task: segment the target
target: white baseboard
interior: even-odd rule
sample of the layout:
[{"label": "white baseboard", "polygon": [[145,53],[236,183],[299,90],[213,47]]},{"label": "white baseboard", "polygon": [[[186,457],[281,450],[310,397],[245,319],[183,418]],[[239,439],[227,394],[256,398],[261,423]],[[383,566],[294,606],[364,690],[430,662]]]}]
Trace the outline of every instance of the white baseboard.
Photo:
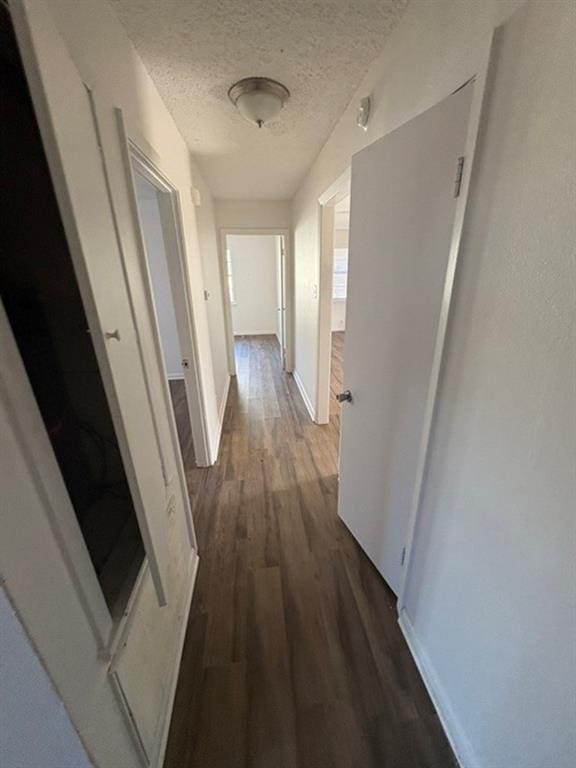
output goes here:
[{"label": "white baseboard", "polygon": [[276,335],[276,328],[271,330],[262,330],[240,331],[234,331],[234,337],[241,336],[257,336],[261,335],[274,336]]},{"label": "white baseboard", "polygon": [[480,764],[475,755],[469,740],[458,721],[444,688],[437,675],[426,652],[415,634],[413,626],[405,610],[400,613],[398,621],[402,632],[435,708],[445,733],[461,768],[479,768]]},{"label": "white baseboard", "polygon": [[176,380],[184,380],[184,376],[183,373],[179,372],[177,373],[167,373],[167,377],[169,381]]},{"label": "white baseboard", "polygon": [[217,431],[213,446],[212,447],[212,462],[215,463],[218,458],[222,432],[224,421],[226,407],[229,394],[231,378],[228,374],[224,391],[219,409]]},{"label": "white baseboard", "polygon": [[166,750],[172,715],[179,674],[182,655],[192,601],[199,562],[198,554],[194,551],[193,556],[192,571],[189,578],[190,584],[185,598],[184,613],[181,624],[178,630],[179,634],[178,638],[177,655],[166,697],[163,719],[158,742],[150,765],[154,768],[162,768]]},{"label": "white baseboard", "polygon": [[314,409],[305,388],[301,379],[297,371],[293,369],[292,375],[304,402],[304,403],[312,421],[315,421],[315,414]]}]

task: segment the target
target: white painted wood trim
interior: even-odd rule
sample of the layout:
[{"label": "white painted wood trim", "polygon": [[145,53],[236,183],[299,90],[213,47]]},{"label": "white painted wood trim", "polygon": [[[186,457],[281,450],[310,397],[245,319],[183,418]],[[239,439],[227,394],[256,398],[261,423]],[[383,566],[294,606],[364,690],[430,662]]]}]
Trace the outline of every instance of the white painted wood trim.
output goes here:
[{"label": "white painted wood trim", "polygon": [[185,376],[181,373],[171,374],[167,373],[167,379],[170,381],[176,381],[178,380],[183,381]]},{"label": "white painted wood trim", "polygon": [[230,389],[231,377],[228,375],[226,382],[224,391],[219,409],[217,433],[215,439],[212,451],[212,459],[213,463],[216,463],[218,459],[220,445],[227,403]]},{"label": "white painted wood trim", "polygon": [[316,422],[315,416],[314,409],[311,401],[297,370],[292,370],[292,376],[296,384],[306,408],[310,417],[312,421]]},{"label": "white painted wood trim", "polygon": [[318,201],[320,205],[325,205],[330,204],[334,205],[346,196],[350,192],[351,178],[351,165],[349,165],[343,173],[319,196]]},{"label": "white painted wood trim", "polygon": [[221,290],[221,296],[224,312],[224,320],[228,368],[229,376],[236,376],[236,368],[234,348],[234,338],[232,316],[232,305],[229,294],[228,287],[228,281],[226,259],[226,231],[220,230],[218,246],[219,263]]},{"label": "white painted wood trim", "polygon": [[494,35],[493,31],[485,45],[483,56],[469,79],[475,79],[469,118],[465,150],[465,160],[460,195],[457,201],[439,319],[438,323],[433,360],[430,377],[413,495],[408,524],[403,575],[397,606],[400,614],[405,607],[405,601],[410,569],[410,563],[416,527],[418,519],[436,408],[438,388],[441,375],[456,272],[461,247],[463,227],[469,196],[471,178],[484,102]]},{"label": "white painted wood trim", "polygon": [[[189,408],[196,460],[199,466],[210,466],[210,451],[203,393],[198,366],[198,356],[192,298],[190,291],[190,277],[182,232],[182,219],[179,193],[177,189],[164,174],[142,151],[130,138],[128,131],[133,129],[126,126],[122,111],[117,109],[118,126],[123,140],[124,162],[128,164],[135,215],[139,223],[139,216],[137,200],[132,171],[132,162],[136,163],[140,173],[158,189],[168,196],[169,204],[162,214],[169,216],[174,236],[170,237],[170,233],[165,231],[172,242],[166,243],[168,259],[176,257],[181,288],[183,292],[184,306],[176,306],[176,316],[179,338],[182,348],[182,354],[190,360],[186,390],[188,399],[192,401]],[[138,226],[140,256],[143,261],[147,276],[148,306],[156,319],[156,313],[148,262],[140,226]],[[165,370],[161,340],[157,329],[155,342],[162,372]],[[172,406],[169,390],[165,388],[165,395],[170,414],[172,414]],[[172,291],[175,306],[179,300],[179,296]],[[174,265],[169,263],[169,272]]]},{"label": "white painted wood trim", "polygon": [[[189,585],[183,600],[183,611],[178,628],[178,641],[176,649],[175,661],[170,678],[170,682],[163,702],[157,730],[158,735],[153,754],[148,756],[139,732],[138,727],[123,691],[121,683],[116,670],[121,654],[125,639],[128,635],[132,622],[129,618],[117,643],[117,650],[109,668],[109,677],[132,738],[136,746],[144,766],[156,768],[162,768],[169,732],[171,717],[178,680],[182,654],[199,564],[199,558],[196,551],[192,551],[187,575],[185,580]],[[139,576],[138,592],[141,588],[147,568],[144,568]]]},{"label": "white painted wood trim", "polygon": [[99,101],[94,91],[90,89],[89,97],[102,160],[103,172],[105,177],[111,212],[122,261],[123,270],[139,354],[144,374],[144,383],[152,420],[156,442],[164,479],[167,486],[169,475],[156,412],[149,373],[146,363],[146,357],[143,344],[141,330],[138,323],[129,269],[126,263],[126,255],[121,230],[118,221],[118,214],[114,196],[114,190],[108,165],[109,160],[105,141],[103,137],[100,121]]},{"label": "white painted wood trim", "polygon": [[[234,348],[234,335],[230,299],[227,286],[226,257],[226,241],[227,235],[262,235],[283,236],[285,253],[283,263],[285,285],[286,305],[286,359],[285,372],[293,372],[294,348],[293,319],[294,296],[293,265],[289,228],[220,228],[219,247],[219,261],[227,345],[229,375],[236,376],[236,370]],[[269,333],[274,334],[275,330]]]},{"label": "white painted wood trim", "polygon": [[406,642],[431,699],[445,733],[461,768],[480,768],[480,765],[474,754],[472,747],[454,712],[452,706],[427,654],[420,643],[408,616],[404,609],[400,614],[398,621]]},{"label": "white painted wood trim", "polygon": [[160,733],[155,753],[151,760],[152,768],[162,768],[166,750],[170,727],[181,662],[195,586],[199,565],[199,556],[193,552],[192,573],[189,577],[190,586],[185,598],[184,612],[179,630],[177,649],[177,655],[166,697]]},{"label": "white painted wood trim", "polygon": [[[131,162],[132,158],[130,141],[127,133],[122,110],[116,107],[115,114],[122,159],[127,185],[131,212],[133,219],[140,267],[142,271],[147,307],[153,330],[153,341],[157,372],[160,378],[165,412],[168,422],[173,462],[176,468],[191,547],[196,550],[197,544],[185,473],[182,461],[177,431],[168,382],[165,376],[165,368],[152,291],[150,272],[140,223]],[[174,188],[166,181],[159,179],[162,186],[170,195],[174,194]],[[165,471],[165,487],[169,490],[173,478]],[[191,356],[191,365],[195,370],[197,357]],[[165,450],[159,438],[159,448],[162,456]],[[144,363],[145,377],[150,375]],[[127,280],[130,293],[134,289]],[[155,404],[151,402],[152,411],[155,412]],[[165,456],[162,463],[167,466]],[[139,161],[146,167],[144,160]],[[177,232],[177,223],[173,223]],[[125,258],[123,249],[121,258]]]},{"label": "white painted wood trim", "polygon": [[116,672],[111,672],[109,677],[111,687],[118,703],[118,707],[126,724],[126,728],[134,745],[141,764],[145,768],[149,768],[150,764],[144,745],[141,739],[131,710],[125,696],[117,674]]},{"label": "white painted wood trim", "polygon": [[0,398],[0,408],[4,409],[20,449],[29,474],[42,501],[44,510],[72,583],[97,641],[100,653],[104,657],[108,657],[107,649],[113,629],[113,622],[92,563],[90,556],[55,456],[41,415],[1,300],[0,301]]}]

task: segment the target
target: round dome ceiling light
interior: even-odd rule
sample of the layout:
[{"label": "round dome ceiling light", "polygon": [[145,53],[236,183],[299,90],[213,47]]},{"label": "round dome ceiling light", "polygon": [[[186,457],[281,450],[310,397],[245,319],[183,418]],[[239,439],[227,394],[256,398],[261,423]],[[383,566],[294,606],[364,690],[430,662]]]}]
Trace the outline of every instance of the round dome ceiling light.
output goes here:
[{"label": "round dome ceiling light", "polygon": [[289,90],[282,84],[274,80],[263,77],[248,77],[237,82],[230,87],[227,95],[245,119],[256,124],[260,128],[266,122],[272,119],[279,113],[290,94]]}]

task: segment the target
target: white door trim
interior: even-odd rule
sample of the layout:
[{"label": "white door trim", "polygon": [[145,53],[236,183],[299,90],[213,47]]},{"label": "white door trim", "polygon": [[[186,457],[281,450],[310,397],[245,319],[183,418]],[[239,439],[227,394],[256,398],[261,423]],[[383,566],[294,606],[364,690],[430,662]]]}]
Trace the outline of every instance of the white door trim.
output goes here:
[{"label": "white door trim", "polygon": [[[149,265],[139,219],[138,206],[132,168],[133,163],[139,172],[166,196],[161,216],[169,223],[172,236],[166,240],[166,257],[173,269],[183,277],[181,281],[184,301],[184,306],[178,305],[182,297],[172,292],[172,298],[176,307],[175,313],[179,338],[187,341],[182,346],[182,354],[189,359],[192,382],[192,403],[189,409],[195,456],[198,464],[205,466],[210,463],[203,404],[198,368],[193,319],[191,313],[191,299],[185,274],[185,261],[178,191],[125,133],[130,184],[131,201],[138,223],[138,249],[145,281],[147,307],[153,319],[155,352],[161,375],[164,404],[168,417],[173,452],[176,458],[177,471],[185,508],[192,547],[197,551],[197,543],[193,524],[185,473],[181,458],[181,452],[158,325]],[[123,127],[121,112],[117,110],[119,128]]]},{"label": "white door trim", "polygon": [[282,277],[286,300],[285,341],[286,351],[285,372],[293,372],[293,292],[292,263],[289,228],[219,228],[219,261],[226,334],[229,375],[236,376],[236,369],[234,351],[234,338],[230,300],[227,283],[226,258],[226,239],[228,235],[260,235],[283,236],[284,240],[284,257],[282,261],[283,273]]},{"label": "white door trim", "polygon": [[415,531],[417,526],[425,474],[427,466],[432,432],[437,400],[438,387],[442,371],[447,332],[454,289],[455,276],[462,243],[462,235],[470,188],[470,183],[486,91],[494,35],[492,31],[485,45],[483,53],[474,70],[465,82],[475,79],[468,125],[465,149],[465,162],[459,196],[457,200],[449,254],[443,291],[441,308],[436,337],[434,354],[428,389],[423,427],[419,451],[419,455],[405,547],[404,566],[401,585],[398,596],[397,609],[400,617],[405,610],[405,602]]},{"label": "white door trim", "polygon": [[319,293],[317,346],[318,350],[317,367],[317,386],[314,421],[319,424],[329,423],[330,406],[331,331],[333,251],[334,221],[334,206],[350,193],[351,175],[351,167],[348,167],[318,199],[320,210],[320,228],[318,289]]},{"label": "white door trim", "polygon": [[[135,221],[138,255],[145,284],[146,306],[150,316],[153,333],[154,352],[161,380],[164,409],[167,415],[172,452],[175,462],[191,546],[197,552],[197,543],[185,473],[182,462],[178,436],[164,361],[156,314],[150,272],[139,217],[137,200],[133,177],[132,162],[136,164],[139,170],[155,187],[167,194],[167,205],[164,214],[168,219],[174,234],[173,242],[166,244],[166,258],[178,262],[173,266],[181,273],[185,260],[179,199],[177,190],[155,165],[129,137],[121,109],[115,109],[125,171],[129,188],[130,204]],[[188,348],[181,351],[190,359],[195,407],[190,410],[195,456],[198,463],[210,464],[202,394],[199,381],[193,321],[188,302],[191,302],[187,281],[183,279],[183,292],[186,304],[176,315],[177,320],[183,316],[190,321],[185,327],[178,323],[179,336],[188,338]],[[170,488],[172,478],[166,477],[166,486]],[[175,304],[180,298],[174,294],[173,299]],[[164,459],[165,466],[170,464]]]}]

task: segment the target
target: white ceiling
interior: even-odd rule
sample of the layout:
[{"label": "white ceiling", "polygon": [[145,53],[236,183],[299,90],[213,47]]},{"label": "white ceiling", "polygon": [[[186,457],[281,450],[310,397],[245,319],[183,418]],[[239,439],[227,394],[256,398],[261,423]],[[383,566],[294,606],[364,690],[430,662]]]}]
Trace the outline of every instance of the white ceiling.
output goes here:
[{"label": "white ceiling", "polygon": [[[381,49],[387,35],[399,19],[409,0],[109,0],[142,58],[166,104],[197,160],[215,197],[235,199],[281,199],[291,197],[358,86],[369,65]],[[227,99],[227,90],[234,81],[251,75],[272,77],[284,83],[293,94],[276,120],[260,129],[245,121]]]}]

